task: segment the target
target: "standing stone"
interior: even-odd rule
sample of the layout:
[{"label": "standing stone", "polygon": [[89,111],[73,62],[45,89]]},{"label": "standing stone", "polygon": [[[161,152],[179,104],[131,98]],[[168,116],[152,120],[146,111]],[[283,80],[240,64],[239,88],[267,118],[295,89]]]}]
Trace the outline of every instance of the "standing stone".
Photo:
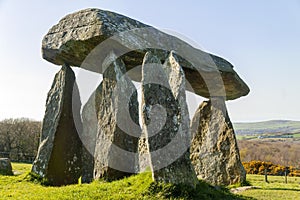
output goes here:
[{"label": "standing stone", "polygon": [[148,147],[148,143],[147,138],[144,132],[142,132],[142,134],[140,138],[139,139],[139,144],[138,148],[139,156],[139,172],[144,172],[150,169],[150,156]]},{"label": "standing stone", "polygon": [[224,99],[222,98],[215,97],[208,101],[204,101],[197,110],[191,124],[191,130],[193,135],[194,135],[191,146],[191,159],[198,176],[209,183],[215,185],[228,185],[246,181],[246,174],[241,162],[238,148],[233,127],[228,115]]},{"label": "standing stone", "polygon": [[153,176],[154,181],[178,184],[183,184],[195,187],[197,183],[197,178],[190,161],[189,145],[190,141],[189,118],[186,102],[185,93],[185,79],[183,70],[179,64],[175,55],[171,52],[163,67],[157,58],[149,53],[145,54],[142,71],[143,75],[142,84],[142,102],[143,130],[148,140],[148,148],[150,152],[150,159]]},{"label": "standing stone", "polygon": [[7,158],[0,158],[0,175],[13,175],[12,166],[10,160]]},{"label": "standing stone", "polygon": [[106,59],[104,66],[107,67],[103,74],[102,91],[102,97],[99,102],[98,125],[100,129],[97,136],[95,154],[95,167],[94,172],[95,178],[103,178],[109,181],[119,179],[134,174],[138,171],[138,139],[140,136],[141,131],[139,125],[139,117],[138,110],[139,106],[137,96],[137,92],[135,87],[129,78],[125,75],[126,69],[122,60],[117,58],[114,53],[111,52]]},{"label": "standing stone", "polygon": [[94,177],[94,157],[95,149],[97,134],[99,130],[98,123],[98,118],[97,116],[99,112],[99,102],[101,101],[102,97],[101,98],[102,92],[102,82],[96,89],[87,102],[83,108],[82,113],[82,121],[83,130],[81,135],[80,133],[80,137],[83,144],[82,151],[82,179],[81,179],[83,183],[91,183]]},{"label": "standing stone", "polygon": [[48,94],[46,105],[46,110],[43,122],[40,144],[37,156],[33,164],[32,172],[35,173],[48,180],[49,184],[57,186],[77,183],[81,173],[81,142],[78,133],[81,126],[79,117],[80,111],[80,99],[77,86],[75,83],[75,77],[74,73],[70,67],[65,64],[56,75],[51,88]]}]

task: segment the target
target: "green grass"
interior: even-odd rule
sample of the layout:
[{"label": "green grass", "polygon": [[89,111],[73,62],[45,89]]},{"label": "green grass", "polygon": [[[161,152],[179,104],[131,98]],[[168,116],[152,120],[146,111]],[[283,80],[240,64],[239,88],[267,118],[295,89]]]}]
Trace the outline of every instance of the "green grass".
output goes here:
[{"label": "green grass", "polygon": [[256,139],[259,137],[255,135],[256,136],[250,135],[236,135],[236,139],[239,140],[247,140]]},{"label": "green grass", "polygon": [[164,184],[154,183],[149,172],[144,173],[117,181],[109,182],[105,182],[95,181],[90,184],[80,184],[61,187],[50,187],[44,186],[37,182],[30,181],[29,173],[31,168],[30,164],[13,163],[13,169],[16,175],[12,176],[0,176],[0,199],[70,199],[137,199],[203,199],[251,199],[251,198],[234,195],[228,192],[227,188],[219,188],[217,189],[199,180],[199,184],[196,189],[168,184]]},{"label": "green grass", "polygon": [[0,199],[31,199],[29,200],[36,199],[252,199],[265,200],[270,199],[275,200],[288,199],[295,200],[300,199],[300,177],[288,177],[288,184],[284,184],[284,177],[278,176],[268,176],[269,183],[264,183],[264,176],[260,175],[247,175],[247,180],[251,185],[259,187],[259,189],[248,190],[240,193],[241,196],[231,195],[226,188],[221,188],[217,189],[201,181],[200,180],[196,190],[190,188],[168,184],[153,183],[151,176],[149,172],[123,179],[119,181],[107,182],[94,181],[92,184],[80,184],[61,187],[49,187],[43,186],[38,182],[30,181],[30,176],[28,175],[31,168],[31,164],[12,163],[15,176],[0,176]]},{"label": "green grass", "polygon": [[264,176],[262,175],[247,175],[247,178],[251,185],[260,187],[260,189],[248,190],[241,193],[240,194],[244,196],[253,197],[259,200],[300,200],[300,177],[288,177],[288,184],[284,184],[284,177],[280,176],[268,176],[268,179],[269,183],[264,182]]},{"label": "green grass", "polygon": [[300,133],[296,133],[298,134],[293,134],[293,137],[296,138],[300,138]]},{"label": "green grass", "polygon": [[67,199],[147,199],[214,199],[247,199],[270,200],[277,200],[288,199],[295,200],[300,199],[300,177],[288,177],[288,184],[284,184],[284,177],[274,176],[268,176],[269,183],[264,183],[264,176],[260,175],[247,175],[248,181],[251,185],[261,187],[258,189],[248,190],[240,193],[240,196],[229,193],[227,188],[221,188],[217,189],[199,180],[199,184],[196,189],[166,184],[153,183],[150,172],[144,173],[117,181],[111,182],[105,182],[95,181],[90,184],[80,184],[61,187],[46,187],[37,182],[30,181],[30,177],[28,174],[31,168],[31,164],[12,163],[15,176],[0,176],[0,199]]}]

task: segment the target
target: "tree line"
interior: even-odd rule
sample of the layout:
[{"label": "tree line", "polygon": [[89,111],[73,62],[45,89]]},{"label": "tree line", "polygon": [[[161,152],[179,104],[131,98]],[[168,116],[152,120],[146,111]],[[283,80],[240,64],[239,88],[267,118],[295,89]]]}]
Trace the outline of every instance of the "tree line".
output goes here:
[{"label": "tree line", "polygon": [[20,118],[14,119],[10,118],[12,119],[7,119],[0,121],[0,157],[4,157],[9,158],[13,161],[26,162],[32,162],[34,159],[37,153],[39,142],[41,126],[41,122],[32,120],[27,118]]},{"label": "tree line", "polygon": [[298,140],[293,141],[281,140],[270,140],[266,141],[256,140],[238,140],[238,144],[240,152],[241,160],[244,162],[249,162],[255,160],[269,162],[280,165],[285,166],[293,166],[300,169],[300,141]]}]

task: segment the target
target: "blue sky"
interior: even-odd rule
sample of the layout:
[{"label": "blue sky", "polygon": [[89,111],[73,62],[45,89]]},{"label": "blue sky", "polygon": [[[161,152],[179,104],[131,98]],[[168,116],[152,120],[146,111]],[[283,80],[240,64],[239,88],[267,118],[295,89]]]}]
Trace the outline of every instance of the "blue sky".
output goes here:
[{"label": "blue sky", "polygon": [[[299,104],[300,94],[300,36],[300,0],[278,1],[249,1],[245,2],[232,0],[220,1],[161,1],[157,0],[147,1],[100,0],[96,1],[90,0],[77,0],[73,1],[61,0],[47,0],[43,1],[33,0],[24,1],[16,0],[0,0],[0,89],[1,93],[0,104],[0,119],[11,117],[26,117],[41,120],[44,114],[46,97],[47,93],[50,88],[54,75],[60,68],[41,59],[41,42],[43,37],[51,27],[67,14],[84,8],[93,7],[114,11],[128,16],[161,29],[167,29],[180,34],[197,44],[204,50],[221,56],[228,60],[234,65],[236,70],[249,86],[252,92],[247,96],[227,103],[232,121],[256,121],[274,119],[287,119],[300,120],[300,108]],[[198,103],[193,102],[192,108],[196,108]]]}]

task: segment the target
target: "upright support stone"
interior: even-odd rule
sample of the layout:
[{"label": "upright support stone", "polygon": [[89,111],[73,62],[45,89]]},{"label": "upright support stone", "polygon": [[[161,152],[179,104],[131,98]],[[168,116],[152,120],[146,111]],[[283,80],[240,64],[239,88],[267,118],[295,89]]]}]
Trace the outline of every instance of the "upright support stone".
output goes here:
[{"label": "upright support stone", "polygon": [[190,155],[189,150],[190,140],[189,119],[185,95],[185,79],[183,71],[177,60],[176,56],[172,52],[168,57],[163,67],[157,58],[150,53],[146,53],[144,60],[142,70],[143,77],[142,82],[142,99],[143,131],[147,137],[148,141],[148,146],[150,153],[150,159],[153,176],[154,181],[178,184],[183,184],[195,187],[197,183],[197,178],[190,161]]},{"label": "upright support stone", "polygon": [[[80,129],[81,125],[80,118],[80,108],[81,104],[77,86],[75,83],[75,77],[74,73],[70,67],[65,64],[56,75],[51,88],[48,94],[46,106],[46,110],[43,122],[40,144],[37,156],[33,164],[32,172],[35,173],[48,180],[49,184],[57,186],[77,183],[81,173],[81,142],[78,133],[81,129],[77,131],[76,127]],[[75,125],[75,120],[77,124]]]},{"label": "upright support stone", "polygon": [[111,53],[107,58],[105,67],[108,66],[105,71],[104,69],[102,87],[102,97],[99,104],[98,123],[100,129],[97,136],[95,155],[95,167],[94,172],[95,178],[103,178],[109,181],[119,179],[138,172],[138,139],[140,136],[141,131],[139,125],[139,117],[138,110],[139,106],[137,96],[137,92],[135,87],[129,78],[125,75],[126,69],[122,60],[116,58],[115,54]]},{"label": "upright support stone", "polygon": [[150,169],[150,156],[148,147],[148,143],[147,138],[144,131],[142,134],[140,138],[139,139],[139,145],[138,149],[139,155],[139,172],[144,172],[149,169]]},{"label": "upright support stone", "polygon": [[241,162],[240,159],[239,151],[232,124],[228,115],[224,99],[221,97],[215,97],[208,101],[204,101],[197,110],[193,118],[191,125],[191,130],[194,137],[193,138],[191,146],[191,159],[198,177],[199,176],[204,180],[213,185],[228,185],[246,181],[246,174]]},{"label": "upright support stone", "polygon": [[96,89],[90,97],[87,102],[84,106],[82,112],[82,122],[83,130],[81,135],[80,136],[81,140],[83,144],[82,151],[82,179],[81,179],[83,183],[91,183],[94,177],[94,157],[95,149],[97,134],[99,130],[98,122],[99,104],[102,98],[102,82]]}]

